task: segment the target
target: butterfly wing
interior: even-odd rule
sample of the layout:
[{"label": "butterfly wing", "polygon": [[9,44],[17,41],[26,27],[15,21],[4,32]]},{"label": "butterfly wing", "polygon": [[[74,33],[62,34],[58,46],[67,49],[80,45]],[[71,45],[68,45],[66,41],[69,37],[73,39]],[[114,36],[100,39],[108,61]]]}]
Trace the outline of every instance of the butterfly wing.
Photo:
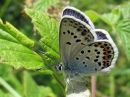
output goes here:
[{"label": "butterfly wing", "polygon": [[97,29],[96,31],[95,29],[96,37],[97,35],[96,39],[97,40],[93,42],[86,46],[78,52],[76,56],[75,56],[71,62],[72,65],[73,63],[73,67],[71,64],[72,67],[70,68],[74,67],[73,72],[76,72],[81,74],[82,73],[86,75],[87,74],[96,73],[94,72],[100,71],[104,71],[102,72],[110,70],[110,68],[114,67],[114,65],[117,59],[118,55],[118,51],[116,46],[109,34],[105,30]]},{"label": "butterfly wing", "polygon": [[60,41],[60,49],[61,55],[64,65],[68,64],[72,58],[76,55],[78,51],[84,47],[86,45],[94,41],[95,39],[96,34],[95,34],[93,29],[94,27],[91,21],[87,18],[86,17],[86,16],[73,8],[69,7],[68,7],[64,9],[63,14],[60,25],[60,37],[59,35]]},{"label": "butterfly wing", "polygon": [[84,74],[89,74],[94,73],[98,71],[107,71],[111,69],[114,65],[117,59],[118,55],[118,51],[116,46],[109,34],[105,30],[99,29],[94,30],[94,26],[90,19],[81,12],[74,8],[69,7],[65,8],[63,12],[63,16],[60,25],[60,46],[61,56],[64,64],[67,71],[77,75],[77,73]]},{"label": "butterfly wing", "polygon": [[89,17],[84,14],[84,13],[77,9],[73,7],[65,7],[63,11],[63,14],[61,15],[66,16],[71,16],[80,20],[84,22],[89,25],[92,29],[96,29],[95,28],[93,24],[89,18]]},{"label": "butterfly wing", "polygon": [[[118,55],[119,53],[117,48],[114,42],[108,32],[102,29],[95,29],[96,37],[97,35],[96,40],[100,42],[100,41],[104,41],[104,40],[109,43],[110,43],[113,49],[113,57],[111,61],[111,65],[106,68],[102,69],[102,71],[109,71],[110,69],[110,68],[114,67],[116,61],[118,57]],[[109,50],[108,53],[110,52]],[[104,52],[104,54],[105,54],[105,53]],[[107,56],[107,55],[106,54],[106,56]]]},{"label": "butterfly wing", "polygon": [[112,41],[110,36],[107,31],[106,31],[102,29],[95,29],[96,36],[96,40],[111,40]]}]

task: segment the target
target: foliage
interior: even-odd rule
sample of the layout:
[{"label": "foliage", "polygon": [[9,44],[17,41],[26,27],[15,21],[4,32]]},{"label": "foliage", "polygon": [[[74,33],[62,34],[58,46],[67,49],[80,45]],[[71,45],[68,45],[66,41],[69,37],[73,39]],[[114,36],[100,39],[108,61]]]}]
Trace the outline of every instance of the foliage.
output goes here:
[{"label": "foliage", "polygon": [[[41,46],[44,51],[46,51],[46,54],[45,55],[49,57],[47,58],[51,60],[48,61],[55,61],[49,64],[55,64],[56,60],[58,61],[59,57],[58,48],[58,22],[55,20],[49,17],[50,16],[46,13],[41,13],[41,11],[34,10],[28,9],[26,9],[26,13],[32,18],[32,21],[35,27],[39,34],[40,34],[41,38],[38,42]],[[46,60],[47,59],[43,60],[46,61]]]},{"label": "foliage", "polygon": [[[23,1],[9,0],[2,0],[0,7],[1,11],[0,16],[3,19],[0,19],[0,97],[64,97],[65,93],[64,92],[64,85],[63,78],[62,74],[59,74],[53,70],[53,64],[57,64],[60,62],[59,49],[59,45],[58,40],[59,42],[58,31],[59,27],[58,14],[55,19],[55,15],[49,12],[54,12],[61,13],[61,9],[65,6],[64,2],[69,2],[69,4],[84,11],[90,18],[94,23],[97,28],[107,29],[110,33],[114,40],[118,46],[119,50],[119,59],[117,63],[116,67],[110,74],[102,75],[97,76],[97,97],[129,97],[130,93],[129,94],[130,86],[129,82],[130,80],[129,76],[130,72],[129,66],[130,58],[129,60],[130,54],[130,7],[129,9],[130,4],[129,0],[124,1],[122,0],[101,0],[100,2],[95,0],[88,1],[84,0],[74,1],[76,0],[36,0],[35,2],[27,0]],[[23,13],[23,7],[21,7],[23,3],[27,3],[26,4],[23,15],[20,15],[22,9]],[[40,72],[35,70],[46,66],[48,69],[43,70]],[[11,16],[11,8],[17,10]],[[8,20],[10,22],[5,22],[4,20]],[[22,4],[19,6],[18,8],[18,4]]]},{"label": "foliage", "polygon": [[42,66],[43,64],[41,57],[34,52],[30,49],[28,48],[32,48],[34,44],[34,42],[26,37],[25,35],[20,32],[10,24],[7,21],[4,25],[1,20],[0,22],[0,26],[1,30],[0,28],[1,33],[0,36],[1,37],[0,42],[0,48],[1,46],[0,50],[2,51],[0,53],[1,57],[0,55],[1,60],[0,62],[3,64],[7,64],[12,65],[16,68],[24,67],[27,68],[34,68],[32,64],[35,64],[37,66]]}]

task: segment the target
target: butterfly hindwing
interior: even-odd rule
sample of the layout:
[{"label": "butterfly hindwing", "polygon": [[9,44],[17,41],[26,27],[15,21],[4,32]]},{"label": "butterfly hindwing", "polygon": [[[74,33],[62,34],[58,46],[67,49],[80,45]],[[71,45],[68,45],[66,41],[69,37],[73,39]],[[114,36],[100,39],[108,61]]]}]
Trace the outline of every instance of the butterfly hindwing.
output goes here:
[{"label": "butterfly hindwing", "polygon": [[104,69],[109,67],[110,65],[111,67],[111,63],[114,57],[114,52],[113,48],[110,43],[105,41],[100,41],[102,42],[96,42],[92,43],[80,50],[80,51],[74,58],[72,62],[72,65],[74,61],[76,65],[75,65],[77,69],[80,68],[78,72],[77,70],[77,72],[85,74],[88,74],[103,70]]},{"label": "butterfly hindwing", "polygon": [[106,31],[101,29],[96,29],[95,31],[96,35],[96,39],[99,40],[108,40],[109,39],[108,35]]},{"label": "butterfly hindwing", "polygon": [[107,68],[105,68],[101,71],[109,71],[110,69],[110,68],[114,67],[116,61],[118,57],[118,50],[114,42],[109,34],[106,30],[102,29],[95,29],[95,31],[97,38],[96,36],[96,41],[105,41],[109,43],[110,43],[111,47],[112,46],[114,54],[113,52],[113,58],[111,62],[111,65]]},{"label": "butterfly hindwing", "polygon": [[[96,31],[95,29],[95,32],[97,36],[97,40],[92,43],[91,43],[83,48],[84,49],[81,49],[73,59],[71,63],[72,64],[77,64],[74,66],[76,66],[74,70],[77,70],[79,68],[80,68],[77,72],[85,74],[89,74],[94,73],[98,71],[106,71],[110,70],[110,68],[114,67],[114,65],[117,59],[118,55],[118,51],[116,46],[110,36],[106,31],[101,29],[97,29]],[[77,71],[73,71],[75,72]]]}]

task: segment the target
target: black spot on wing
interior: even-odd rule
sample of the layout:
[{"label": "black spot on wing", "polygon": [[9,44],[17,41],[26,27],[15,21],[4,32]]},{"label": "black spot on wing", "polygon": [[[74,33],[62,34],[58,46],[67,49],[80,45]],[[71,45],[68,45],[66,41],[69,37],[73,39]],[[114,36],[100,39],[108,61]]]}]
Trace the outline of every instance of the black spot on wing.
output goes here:
[{"label": "black spot on wing", "polygon": [[84,54],[84,51],[82,49],[81,54]]},{"label": "black spot on wing", "polygon": [[90,57],[86,56],[87,59],[90,60]]},{"label": "black spot on wing", "polygon": [[67,31],[69,35],[70,33],[69,29],[68,31]]},{"label": "black spot on wing", "polygon": [[71,43],[70,42],[66,42],[66,44],[71,45]]},{"label": "black spot on wing", "polygon": [[78,27],[77,31],[81,31],[83,29],[79,28]]},{"label": "black spot on wing", "polygon": [[81,33],[82,36],[85,36],[87,33],[86,29],[84,29]]},{"label": "black spot on wing", "polygon": [[98,60],[99,59],[94,59],[94,62],[97,62]]},{"label": "black spot on wing", "polygon": [[91,51],[92,50],[88,50],[89,54]]},{"label": "black spot on wing", "polygon": [[99,50],[97,53],[98,54],[100,54]]},{"label": "black spot on wing", "polygon": [[72,33],[71,31],[71,35],[74,35],[73,31]]},{"label": "black spot on wing", "polygon": [[95,53],[96,52],[99,50],[95,49]]},{"label": "black spot on wing", "polygon": [[74,37],[75,38],[77,38],[76,34]]},{"label": "black spot on wing", "polygon": [[77,58],[76,56],[76,60],[79,60],[78,56]]},{"label": "black spot on wing", "polygon": [[79,39],[77,39],[76,42],[81,42],[81,40]]},{"label": "black spot on wing", "polygon": [[82,63],[85,64],[85,62]]},{"label": "black spot on wing", "polygon": [[65,34],[65,32],[62,33]]},{"label": "black spot on wing", "polygon": [[86,45],[83,43],[81,43],[81,45]]},{"label": "black spot on wing", "polygon": [[101,62],[98,62],[98,65],[101,66]]},{"label": "black spot on wing", "polygon": [[99,56],[96,56],[96,58],[99,58]]}]

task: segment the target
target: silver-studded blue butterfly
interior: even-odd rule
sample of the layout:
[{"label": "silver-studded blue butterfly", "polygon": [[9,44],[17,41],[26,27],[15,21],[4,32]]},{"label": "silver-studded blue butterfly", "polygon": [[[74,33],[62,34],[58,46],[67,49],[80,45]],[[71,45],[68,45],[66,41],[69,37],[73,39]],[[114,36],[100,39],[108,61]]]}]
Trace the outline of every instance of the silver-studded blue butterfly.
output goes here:
[{"label": "silver-studded blue butterfly", "polygon": [[83,13],[77,9],[72,7],[67,7],[63,10],[62,17],[60,24],[59,35],[60,48],[60,52],[62,61],[62,65],[58,65],[58,69],[63,70],[64,70],[65,74],[69,79],[80,76],[80,77],[86,75],[92,74],[98,72],[105,72],[110,70],[114,65],[117,59],[118,55],[118,50],[115,44],[110,36],[108,32],[102,29],[96,29],[90,19]]}]

